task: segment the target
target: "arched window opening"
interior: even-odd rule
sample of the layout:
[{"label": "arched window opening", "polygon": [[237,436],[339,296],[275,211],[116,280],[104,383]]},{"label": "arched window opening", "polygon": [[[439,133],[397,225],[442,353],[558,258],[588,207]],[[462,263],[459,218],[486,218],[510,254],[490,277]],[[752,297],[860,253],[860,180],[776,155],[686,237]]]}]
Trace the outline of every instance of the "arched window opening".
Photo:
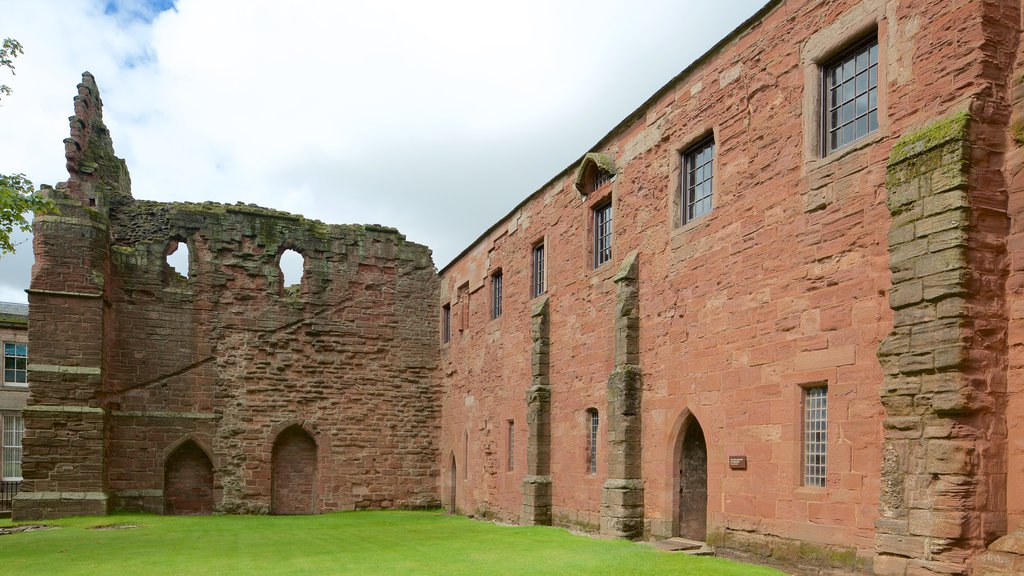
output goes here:
[{"label": "arched window opening", "polygon": [[281,255],[279,261],[279,266],[282,277],[282,285],[285,292],[293,294],[297,294],[301,286],[304,273],[304,258],[302,254],[292,249],[286,249]]},{"label": "arched window opening", "polygon": [[592,475],[597,473],[598,436],[599,418],[598,411],[594,408],[588,408],[586,412],[587,440],[586,453],[586,467],[587,473]]},{"label": "arched window opening", "polygon": [[188,245],[185,241],[174,239],[168,243],[165,262],[167,266],[180,277],[185,279],[189,278],[190,266],[190,257]]}]

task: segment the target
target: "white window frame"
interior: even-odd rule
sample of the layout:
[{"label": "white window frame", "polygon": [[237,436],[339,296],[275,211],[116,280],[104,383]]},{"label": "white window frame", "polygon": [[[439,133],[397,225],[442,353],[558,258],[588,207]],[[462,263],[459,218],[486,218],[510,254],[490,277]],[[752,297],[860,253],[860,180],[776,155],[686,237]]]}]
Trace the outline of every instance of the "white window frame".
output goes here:
[{"label": "white window frame", "polygon": [[0,478],[5,481],[22,481],[22,471],[21,466],[23,453],[24,421],[20,413],[5,412],[0,414],[0,450]]}]

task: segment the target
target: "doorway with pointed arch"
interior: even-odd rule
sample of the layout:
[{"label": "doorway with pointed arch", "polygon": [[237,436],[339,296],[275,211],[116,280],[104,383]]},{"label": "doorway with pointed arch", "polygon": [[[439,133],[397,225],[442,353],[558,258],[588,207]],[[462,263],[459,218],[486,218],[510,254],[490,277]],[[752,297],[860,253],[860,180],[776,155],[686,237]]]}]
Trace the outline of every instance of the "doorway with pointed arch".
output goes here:
[{"label": "doorway with pointed arch", "polygon": [[676,536],[702,542],[706,540],[707,531],[707,445],[703,429],[695,416],[691,413],[686,415],[679,429],[674,445],[674,470],[675,504],[673,512]]}]

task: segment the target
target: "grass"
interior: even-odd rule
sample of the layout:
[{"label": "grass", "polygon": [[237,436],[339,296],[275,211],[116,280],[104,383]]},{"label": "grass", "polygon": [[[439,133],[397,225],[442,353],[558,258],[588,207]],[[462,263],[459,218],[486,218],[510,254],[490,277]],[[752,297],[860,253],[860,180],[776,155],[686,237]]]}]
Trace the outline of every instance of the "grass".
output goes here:
[{"label": "grass", "polygon": [[[0,556],[3,576],[85,574],[157,574],[336,575],[350,574],[481,575],[666,575],[779,576],[773,569],[714,558],[663,552],[630,542],[599,540],[548,527],[507,527],[434,512],[381,512],[348,512],[311,516],[235,516],[185,517],[126,514],[47,521],[55,529],[0,535]],[[130,524],[139,528],[96,531],[95,526]],[[0,528],[11,524],[0,521]]]}]

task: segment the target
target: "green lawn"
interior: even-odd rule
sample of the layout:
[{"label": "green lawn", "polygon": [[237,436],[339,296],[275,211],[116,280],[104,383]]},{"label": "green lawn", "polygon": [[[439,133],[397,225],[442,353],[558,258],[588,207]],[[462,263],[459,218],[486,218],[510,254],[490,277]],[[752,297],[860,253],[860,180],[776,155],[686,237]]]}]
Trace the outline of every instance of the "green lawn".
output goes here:
[{"label": "green lawn", "polygon": [[[73,518],[46,522],[56,529],[0,535],[0,571],[3,575],[122,574],[128,575],[173,574],[317,575],[364,574],[467,575],[670,575],[779,576],[776,570],[719,559],[663,552],[630,542],[601,540],[573,535],[561,529],[542,527],[505,527],[436,512],[349,512],[310,516],[238,516],[182,517],[124,514],[101,517]],[[140,525],[131,529],[97,530],[92,527],[119,523]],[[0,521],[0,527],[10,526],[9,521]]]}]

